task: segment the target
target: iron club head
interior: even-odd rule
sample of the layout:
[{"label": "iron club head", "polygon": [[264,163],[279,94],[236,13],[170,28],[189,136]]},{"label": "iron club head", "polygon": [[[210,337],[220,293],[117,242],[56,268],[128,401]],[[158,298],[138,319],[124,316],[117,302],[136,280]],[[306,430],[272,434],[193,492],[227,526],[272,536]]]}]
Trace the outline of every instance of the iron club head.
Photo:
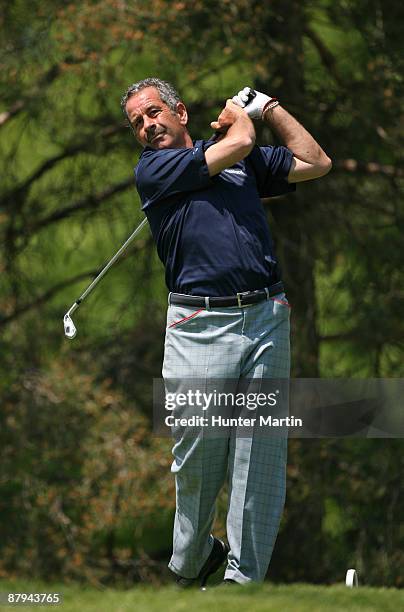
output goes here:
[{"label": "iron club head", "polygon": [[76,328],[69,314],[67,313],[64,317],[64,330],[65,336],[69,338],[69,339],[73,339],[75,336],[77,332]]},{"label": "iron club head", "polygon": [[127,248],[134,238],[148,222],[146,217],[139,225],[115,254],[91,283],[80,297],[74,303],[64,316],[64,334],[70,339],[75,337],[77,330],[71,318],[71,314],[78,308],[83,301],[92,291],[101,279],[120,256]]}]

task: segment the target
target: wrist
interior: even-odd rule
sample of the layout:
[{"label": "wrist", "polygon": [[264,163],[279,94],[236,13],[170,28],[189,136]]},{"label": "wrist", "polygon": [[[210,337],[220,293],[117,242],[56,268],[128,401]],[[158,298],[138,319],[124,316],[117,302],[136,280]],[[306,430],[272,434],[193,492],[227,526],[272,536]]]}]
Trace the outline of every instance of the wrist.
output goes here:
[{"label": "wrist", "polygon": [[227,135],[235,136],[237,137],[242,136],[255,141],[256,134],[255,133],[255,129],[252,122],[248,117],[248,121],[242,121],[244,120],[237,121],[231,125],[227,132]]},{"label": "wrist", "polygon": [[262,120],[266,120],[266,116],[269,111],[273,111],[274,108],[280,105],[278,98],[274,97],[270,97],[268,101],[265,104],[262,110],[262,114],[261,116]]}]

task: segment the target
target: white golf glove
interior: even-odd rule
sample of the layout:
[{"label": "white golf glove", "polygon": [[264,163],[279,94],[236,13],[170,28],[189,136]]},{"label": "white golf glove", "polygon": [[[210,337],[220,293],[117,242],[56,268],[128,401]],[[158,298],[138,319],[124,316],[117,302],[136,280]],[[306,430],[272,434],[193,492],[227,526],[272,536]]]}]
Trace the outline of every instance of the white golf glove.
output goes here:
[{"label": "white golf glove", "polygon": [[263,93],[256,91],[249,87],[246,87],[239,91],[237,95],[232,98],[233,102],[245,110],[251,119],[263,119],[264,114],[269,108],[273,108],[279,104],[278,98],[271,97]]}]

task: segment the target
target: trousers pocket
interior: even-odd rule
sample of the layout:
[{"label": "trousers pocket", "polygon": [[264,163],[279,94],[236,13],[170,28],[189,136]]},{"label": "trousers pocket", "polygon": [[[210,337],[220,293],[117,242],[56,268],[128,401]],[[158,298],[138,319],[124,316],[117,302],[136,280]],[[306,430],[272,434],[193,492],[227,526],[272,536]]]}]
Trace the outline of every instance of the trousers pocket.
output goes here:
[{"label": "trousers pocket", "polygon": [[169,329],[178,326],[187,322],[193,319],[199,314],[205,310],[205,308],[202,308],[186,316],[174,321],[167,325],[167,329]]},{"label": "trousers pocket", "polygon": [[289,318],[291,315],[291,306],[284,292],[271,298],[273,305],[273,315],[278,316],[284,318]]},{"label": "trousers pocket", "polygon": [[281,299],[273,298],[273,301],[276,303],[287,306],[290,310],[291,309],[291,305],[289,303],[286,299]]}]

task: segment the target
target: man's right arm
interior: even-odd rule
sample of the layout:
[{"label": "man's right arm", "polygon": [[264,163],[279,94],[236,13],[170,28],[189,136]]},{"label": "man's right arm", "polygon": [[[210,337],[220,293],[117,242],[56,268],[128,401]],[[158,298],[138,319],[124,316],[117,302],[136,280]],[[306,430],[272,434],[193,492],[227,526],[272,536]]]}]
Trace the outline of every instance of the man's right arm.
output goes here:
[{"label": "man's right arm", "polygon": [[210,176],[214,176],[223,170],[232,166],[249,155],[255,144],[255,131],[253,123],[244,110],[230,100],[227,100],[225,107],[219,116],[217,121],[210,124],[212,128],[218,130],[226,131],[224,135],[219,141],[208,148],[205,153],[205,157]]}]

